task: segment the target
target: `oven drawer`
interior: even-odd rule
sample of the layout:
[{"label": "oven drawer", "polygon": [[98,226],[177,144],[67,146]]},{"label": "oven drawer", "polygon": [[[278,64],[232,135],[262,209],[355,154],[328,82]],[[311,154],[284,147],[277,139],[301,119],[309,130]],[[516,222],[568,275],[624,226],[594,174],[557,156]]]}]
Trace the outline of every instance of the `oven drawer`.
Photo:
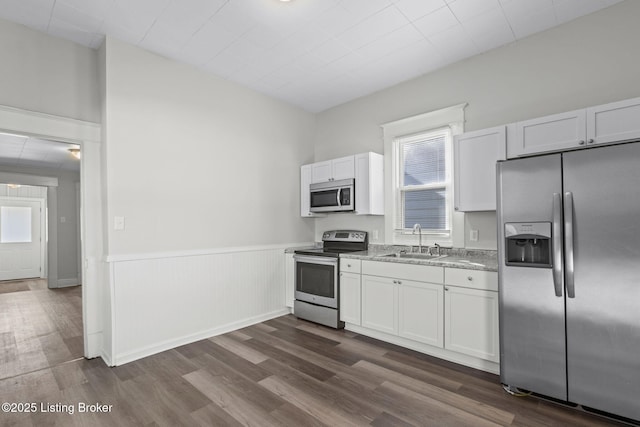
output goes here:
[{"label": "oven drawer", "polygon": [[340,272],[347,272],[361,274],[361,260],[357,259],[341,258],[340,261]]}]

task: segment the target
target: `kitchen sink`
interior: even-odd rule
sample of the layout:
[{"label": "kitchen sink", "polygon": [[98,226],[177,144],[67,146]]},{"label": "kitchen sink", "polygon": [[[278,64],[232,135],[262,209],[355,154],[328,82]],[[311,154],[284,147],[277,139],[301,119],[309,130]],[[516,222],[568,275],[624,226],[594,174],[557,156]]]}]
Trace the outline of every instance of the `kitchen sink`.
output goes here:
[{"label": "kitchen sink", "polygon": [[383,257],[391,258],[410,259],[419,259],[430,260],[443,258],[448,255],[434,255],[423,253],[393,253],[391,254],[383,255]]}]

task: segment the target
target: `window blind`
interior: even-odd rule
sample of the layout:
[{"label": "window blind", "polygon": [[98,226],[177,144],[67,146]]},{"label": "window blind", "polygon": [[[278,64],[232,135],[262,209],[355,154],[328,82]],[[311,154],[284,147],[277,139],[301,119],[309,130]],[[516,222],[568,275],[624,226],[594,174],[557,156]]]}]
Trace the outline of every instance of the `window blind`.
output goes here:
[{"label": "window blind", "polygon": [[423,230],[435,232],[447,232],[449,228],[448,220],[447,203],[448,176],[447,171],[447,147],[449,136],[449,130],[447,129],[398,139],[398,173],[397,192],[396,229],[401,231],[413,229],[414,224],[420,224]]}]

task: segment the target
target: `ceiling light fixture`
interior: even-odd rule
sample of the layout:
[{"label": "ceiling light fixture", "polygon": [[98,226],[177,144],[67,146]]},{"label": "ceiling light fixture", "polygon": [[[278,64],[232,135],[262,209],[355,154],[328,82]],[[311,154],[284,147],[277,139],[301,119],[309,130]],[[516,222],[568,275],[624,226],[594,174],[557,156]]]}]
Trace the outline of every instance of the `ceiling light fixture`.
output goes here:
[{"label": "ceiling light fixture", "polygon": [[21,185],[19,184],[13,184],[9,183],[11,184],[7,184],[7,187],[12,189],[16,189],[21,187]]},{"label": "ceiling light fixture", "polygon": [[79,159],[80,159],[81,155],[80,149],[78,148],[70,148],[68,150],[74,158]]}]

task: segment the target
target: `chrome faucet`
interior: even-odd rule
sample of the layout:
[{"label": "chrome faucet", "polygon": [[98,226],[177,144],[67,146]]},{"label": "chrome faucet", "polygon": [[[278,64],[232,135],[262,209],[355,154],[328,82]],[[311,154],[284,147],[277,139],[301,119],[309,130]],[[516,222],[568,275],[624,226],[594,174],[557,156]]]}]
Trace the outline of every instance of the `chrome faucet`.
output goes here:
[{"label": "chrome faucet", "polygon": [[413,227],[413,231],[412,234],[415,234],[417,230],[419,236],[419,240],[418,253],[422,253],[422,241],[421,226],[419,223],[415,223]]},{"label": "chrome faucet", "polygon": [[440,250],[441,248],[439,244],[438,243],[434,243],[434,246],[428,248],[428,253],[429,255],[433,255],[432,250],[433,249],[437,250],[436,251],[436,255],[439,256],[441,255],[441,251]]}]

